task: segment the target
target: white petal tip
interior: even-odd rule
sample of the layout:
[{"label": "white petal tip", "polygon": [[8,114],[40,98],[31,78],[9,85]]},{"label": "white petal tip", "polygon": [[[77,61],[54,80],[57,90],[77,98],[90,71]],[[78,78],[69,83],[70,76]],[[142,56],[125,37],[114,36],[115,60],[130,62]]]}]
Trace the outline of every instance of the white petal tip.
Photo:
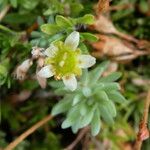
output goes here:
[{"label": "white petal tip", "polygon": [[80,68],[88,68],[92,66],[96,63],[96,58],[90,55],[81,55],[79,58],[79,64]]},{"label": "white petal tip", "polygon": [[39,76],[43,78],[48,78],[53,76],[54,74],[52,70],[52,67],[49,65],[44,67],[36,74]]},{"label": "white petal tip", "polygon": [[72,91],[76,90],[77,86],[77,81],[75,76],[73,75],[68,75],[70,76],[66,76],[62,78],[65,85],[67,89],[71,90]]},{"label": "white petal tip", "polygon": [[79,44],[79,40],[80,36],[79,32],[75,31],[74,31],[66,38],[65,43],[65,45],[69,46],[72,50],[78,49],[77,48]]},{"label": "white petal tip", "polygon": [[53,57],[56,53],[58,50],[59,49],[55,46],[53,45],[55,44],[51,44],[50,47],[49,47],[45,50],[44,55],[48,56],[49,57]]}]

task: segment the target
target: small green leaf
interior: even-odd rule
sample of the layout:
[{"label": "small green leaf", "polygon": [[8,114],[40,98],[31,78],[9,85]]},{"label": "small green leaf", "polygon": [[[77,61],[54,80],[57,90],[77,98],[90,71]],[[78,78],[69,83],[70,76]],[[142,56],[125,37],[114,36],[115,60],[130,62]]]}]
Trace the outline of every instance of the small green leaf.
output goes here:
[{"label": "small green leaf", "polygon": [[45,33],[50,35],[55,34],[61,31],[61,28],[59,26],[52,24],[43,24],[41,27],[41,31]]},{"label": "small green leaf", "polygon": [[78,129],[80,129],[80,127],[81,117],[79,117],[77,121],[76,120],[75,124],[73,124],[71,128],[72,128],[73,133],[77,133]]},{"label": "small green leaf", "polygon": [[61,27],[64,28],[72,27],[72,24],[69,19],[66,18],[62,16],[58,15],[56,17],[56,24]]},{"label": "small green leaf", "polygon": [[72,125],[72,121],[67,118],[67,119],[64,120],[61,126],[63,130],[64,129],[70,127]]},{"label": "small green leaf", "polygon": [[76,94],[73,99],[73,101],[72,106],[76,105],[79,101],[81,101],[82,96],[80,94]]},{"label": "small green leaf", "polygon": [[113,119],[112,114],[110,114],[106,108],[106,107],[101,105],[99,108],[100,112],[101,115],[105,122],[111,125],[114,123]]},{"label": "small green leaf", "polygon": [[104,61],[106,62],[103,62],[93,70],[91,71],[89,76],[91,83],[95,83],[100,77],[104,71],[105,71],[108,66],[109,62],[108,61]]},{"label": "small green leaf", "polygon": [[92,120],[91,123],[91,131],[93,136],[95,136],[99,133],[101,126],[100,117],[100,113],[98,109],[96,109]]},{"label": "small green leaf", "polygon": [[75,3],[70,4],[70,8],[71,12],[70,11],[71,15],[69,16],[77,16],[83,9],[84,8],[83,5],[77,2]]},{"label": "small green leaf", "polygon": [[71,100],[69,99],[64,99],[62,100],[53,107],[51,115],[52,114],[54,116],[58,114],[62,113],[68,110],[71,106]]},{"label": "small green leaf", "polygon": [[93,24],[95,20],[94,16],[90,14],[86,14],[86,15],[77,19],[77,23],[84,24],[89,24],[87,25]]},{"label": "small green leaf", "polygon": [[80,128],[82,128],[88,125],[91,121],[94,115],[94,112],[96,108],[96,105],[90,108],[89,109],[88,111],[81,120],[80,124]]},{"label": "small green leaf", "polygon": [[83,87],[82,90],[83,95],[86,97],[90,97],[92,93],[91,89],[88,87]]},{"label": "small green leaf", "polygon": [[81,43],[80,42],[79,47],[82,51],[82,53],[87,54],[89,53],[88,50],[87,46],[83,43]]},{"label": "small green leaf", "polygon": [[100,79],[99,81],[102,82],[111,82],[115,81],[120,78],[122,74],[119,72],[114,72],[109,75]]},{"label": "small green leaf", "polygon": [[71,108],[69,112],[68,113],[67,118],[62,124],[62,128],[67,128],[71,126],[76,123],[79,118],[80,114],[79,109],[79,105],[76,105],[76,106],[72,108],[70,107]]},{"label": "small green leaf", "polygon": [[42,17],[40,16],[39,17],[38,15],[37,22],[40,27],[43,23],[44,25],[44,21]]},{"label": "small green leaf", "polygon": [[8,72],[7,68],[3,65],[0,64],[0,76],[7,76]]},{"label": "small green leaf", "polygon": [[106,83],[108,82],[101,82],[103,83],[99,83],[98,82],[97,87],[99,86],[99,91],[100,89],[103,90],[107,92],[107,91],[118,90],[120,89],[120,85],[118,83],[114,82]]},{"label": "small green leaf", "polygon": [[82,35],[84,39],[91,42],[96,42],[98,40],[97,36],[93,35],[95,34],[87,33],[81,33],[81,37]]},{"label": "small green leaf", "polygon": [[126,99],[117,91],[107,91],[107,96],[108,94],[109,99],[113,100],[114,102],[121,103],[126,102]]},{"label": "small green leaf", "polygon": [[85,102],[81,102],[83,103],[80,103],[80,105],[79,109],[80,113],[82,116],[86,115],[87,111],[87,108]]},{"label": "small green leaf", "polygon": [[41,36],[41,32],[36,31],[32,31],[34,32],[31,32],[31,36],[34,38],[40,38]]},{"label": "small green leaf", "polygon": [[17,7],[17,0],[10,0],[11,5],[15,8]]},{"label": "small green leaf", "polygon": [[115,117],[117,113],[116,114],[116,109],[114,103],[110,100],[108,101],[107,102],[105,106],[109,113],[112,114],[113,117]]},{"label": "small green leaf", "polygon": [[14,25],[15,24],[20,24],[25,23],[29,25],[30,25],[35,21],[36,21],[37,16],[35,14],[27,13],[21,14],[13,12],[8,14],[7,14],[3,20],[3,22]]},{"label": "small green leaf", "polygon": [[96,94],[98,95],[100,100],[105,101],[109,101],[109,99],[105,91],[98,91],[100,92]]}]

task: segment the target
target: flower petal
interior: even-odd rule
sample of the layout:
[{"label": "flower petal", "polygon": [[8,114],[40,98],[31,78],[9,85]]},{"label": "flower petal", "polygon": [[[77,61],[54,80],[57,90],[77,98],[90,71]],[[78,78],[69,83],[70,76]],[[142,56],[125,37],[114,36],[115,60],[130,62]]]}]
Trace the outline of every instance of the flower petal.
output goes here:
[{"label": "flower petal", "polygon": [[49,57],[53,57],[56,53],[58,50],[58,48],[53,44],[51,44],[50,47],[49,47],[45,50],[44,54]]},{"label": "flower petal", "polygon": [[76,50],[77,46],[78,48],[79,43],[79,39],[80,37],[79,32],[75,31],[73,32],[67,37],[65,41],[65,45],[69,46],[72,50]]},{"label": "flower petal", "polygon": [[79,67],[82,68],[88,68],[92,66],[96,63],[96,61],[95,57],[93,57],[90,55],[80,55],[79,58]]},{"label": "flower petal", "polygon": [[29,59],[26,60],[22,62],[22,63],[19,67],[22,71],[27,72],[31,65],[32,65],[32,61]]},{"label": "flower petal", "polygon": [[76,78],[74,74],[66,76],[65,76],[62,78],[64,83],[66,87],[72,91],[74,91],[77,87],[77,82]]},{"label": "flower petal", "polygon": [[52,66],[50,65],[46,65],[48,66],[44,66],[37,74],[39,76],[44,78],[48,78],[54,75],[54,73],[52,69]]}]

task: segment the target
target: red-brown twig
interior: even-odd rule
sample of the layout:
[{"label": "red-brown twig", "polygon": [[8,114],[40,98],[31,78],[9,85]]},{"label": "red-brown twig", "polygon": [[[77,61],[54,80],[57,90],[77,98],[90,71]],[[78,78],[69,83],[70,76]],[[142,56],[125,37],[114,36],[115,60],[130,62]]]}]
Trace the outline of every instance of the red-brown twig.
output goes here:
[{"label": "red-brown twig", "polygon": [[87,128],[82,129],[79,133],[76,139],[68,146],[63,150],[73,150],[73,149],[77,144],[84,136],[89,130],[89,127],[85,127]]},{"label": "red-brown twig", "polygon": [[46,123],[53,118],[51,115],[49,115],[47,116],[38,122],[26,131],[17,138],[7,146],[4,150],[12,150],[20,143],[27,137],[40,127]]},{"label": "red-brown twig", "polygon": [[142,145],[143,141],[144,140],[148,138],[149,138],[149,133],[147,125],[148,123],[148,116],[150,105],[150,91],[149,89],[148,93],[145,103],[144,107],[143,118],[141,122],[139,127],[139,131],[137,137],[136,143],[135,144],[135,148],[133,149],[137,150],[141,150]]}]

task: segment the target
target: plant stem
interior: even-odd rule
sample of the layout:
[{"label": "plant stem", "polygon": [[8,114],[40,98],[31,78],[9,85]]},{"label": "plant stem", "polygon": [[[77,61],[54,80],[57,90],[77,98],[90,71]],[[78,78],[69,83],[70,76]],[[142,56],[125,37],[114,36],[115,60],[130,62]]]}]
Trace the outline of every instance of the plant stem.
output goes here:
[{"label": "plant stem", "polygon": [[17,138],[7,146],[4,150],[12,150],[20,143],[27,137],[40,127],[46,123],[54,117],[50,115],[49,115],[45,117],[41,120],[35,124],[33,126],[23,133]]},{"label": "plant stem", "polygon": [[146,100],[145,101],[144,107],[143,118],[140,124],[139,133],[138,131],[137,139],[135,144],[135,148],[133,149],[137,150],[141,150],[142,146],[143,140],[142,141],[139,137],[142,133],[143,132],[145,131],[143,130],[147,130],[148,119],[148,115],[150,106],[150,91],[149,89]]},{"label": "plant stem", "polygon": [[85,127],[87,128],[82,129],[79,133],[76,139],[68,146],[63,150],[73,150],[74,148],[77,144],[84,136],[89,130],[89,127]]}]

